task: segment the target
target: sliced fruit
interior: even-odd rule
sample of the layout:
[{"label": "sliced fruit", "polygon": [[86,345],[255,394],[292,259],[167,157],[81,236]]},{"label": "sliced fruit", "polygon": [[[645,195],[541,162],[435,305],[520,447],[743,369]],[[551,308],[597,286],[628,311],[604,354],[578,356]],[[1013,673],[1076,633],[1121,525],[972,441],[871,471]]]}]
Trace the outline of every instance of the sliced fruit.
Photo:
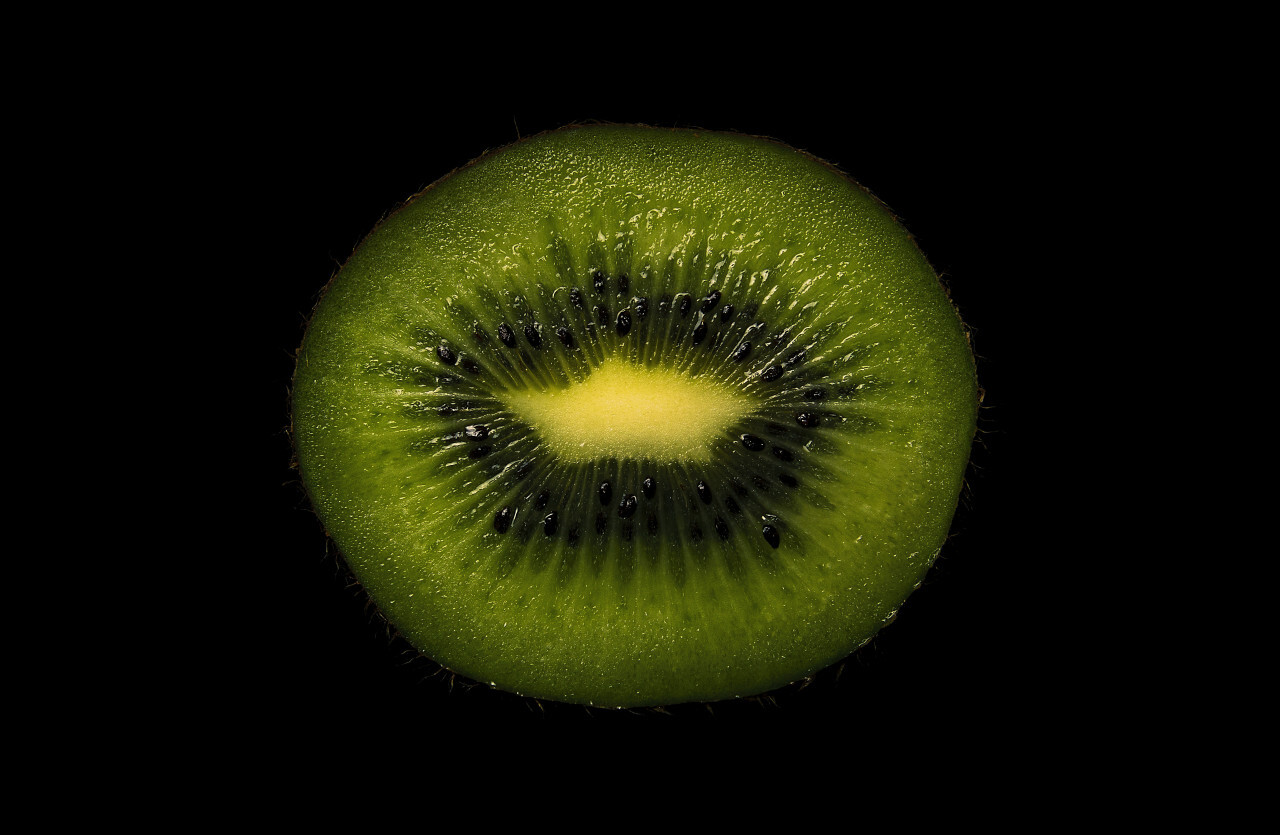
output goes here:
[{"label": "sliced fruit", "polygon": [[862,188],[819,161],[777,143],[729,134],[612,126],[566,129],[527,140],[483,158],[438,183],[395,213],[367,238],[324,293],[300,350],[294,390],[294,432],[300,470],[319,517],[358,578],[388,619],[424,654],[468,677],[528,696],[614,706],[664,704],[756,694],[786,684],[847,656],[890,619],[936,558],[955,510],[975,425],[977,393],[973,360],[961,322],[929,265],[904,229]]}]

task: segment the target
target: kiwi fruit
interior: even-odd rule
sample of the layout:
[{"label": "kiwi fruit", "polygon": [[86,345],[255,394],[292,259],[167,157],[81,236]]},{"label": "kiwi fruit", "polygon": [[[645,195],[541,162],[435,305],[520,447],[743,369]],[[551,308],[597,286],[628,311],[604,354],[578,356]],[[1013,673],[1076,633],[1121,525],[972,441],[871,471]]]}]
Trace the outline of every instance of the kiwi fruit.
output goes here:
[{"label": "kiwi fruit", "polygon": [[556,129],[486,155],[432,185],[383,220],[332,279],[315,308],[298,353],[292,400],[296,462],[313,507],[355,576],[396,630],[424,655],[466,678],[538,699],[616,707],[704,702],[765,693],[846,658],[891,619],[937,558],[955,513],[975,429],[980,391],[965,328],[934,271],[905,229],[877,199],[832,166],[773,140],[719,132],[599,125]]}]

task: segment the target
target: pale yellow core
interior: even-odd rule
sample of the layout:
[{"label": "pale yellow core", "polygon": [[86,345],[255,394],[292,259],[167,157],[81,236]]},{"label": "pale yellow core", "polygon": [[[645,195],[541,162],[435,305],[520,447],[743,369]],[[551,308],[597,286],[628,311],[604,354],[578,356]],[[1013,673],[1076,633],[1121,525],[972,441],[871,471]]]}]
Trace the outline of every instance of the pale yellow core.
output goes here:
[{"label": "pale yellow core", "polygon": [[617,359],[609,359],[593,370],[588,379],[559,390],[507,392],[507,405],[538,432],[544,441],[564,460],[583,462],[608,458],[669,461],[708,461],[711,442],[753,409],[753,400],[723,383],[664,369],[648,369]]}]

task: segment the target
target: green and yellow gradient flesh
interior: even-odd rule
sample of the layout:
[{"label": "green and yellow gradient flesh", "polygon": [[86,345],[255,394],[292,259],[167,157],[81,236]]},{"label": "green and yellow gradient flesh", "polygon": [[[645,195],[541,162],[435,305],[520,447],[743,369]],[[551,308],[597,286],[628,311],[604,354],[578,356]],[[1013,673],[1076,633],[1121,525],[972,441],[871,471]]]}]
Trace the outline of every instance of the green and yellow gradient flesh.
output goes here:
[{"label": "green and yellow gradient flesh", "polygon": [[[533,697],[610,706],[657,705],[755,695],[803,677],[848,655],[890,619],[929,569],[949,530],[967,462],[978,407],[974,365],[962,324],[927,262],[906,233],[876,201],[837,172],[782,145],[735,135],[620,127],[562,130],[522,142],[458,171],[388,218],[359,248],[325,292],[302,343],[294,385],[294,433],[300,470],[318,515],[355,574],[388,619],[424,654],[470,678]],[[782,544],[775,550],[760,535],[760,518],[743,521],[729,540],[692,541],[670,526],[657,538],[584,535],[576,547],[537,532],[525,537],[493,528],[495,510],[530,498],[511,484],[511,466],[494,474],[438,439],[458,421],[437,416],[436,406],[454,396],[438,379],[437,343],[474,346],[473,322],[489,329],[524,315],[551,322],[567,287],[587,287],[595,270],[629,277],[632,296],[719,291],[771,323],[787,323],[840,395],[821,405],[829,416],[799,452],[816,474],[784,499]],[[510,351],[511,362],[486,362],[478,379],[493,395],[468,422],[484,422],[522,459],[538,460],[538,479],[557,494],[589,494],[608,465],[635,482],[658,463],[693,480],[716,461],[758,465],[735,438],[744,422],[784,413],[796,389],[761,381],[759,363],[734,363],[709,345],[692,346],[677,317],[651,312],[625,336],[605,327],[570,351],[545,331],[541,350]],[[679,509],[668,501],[663,523]]]}]

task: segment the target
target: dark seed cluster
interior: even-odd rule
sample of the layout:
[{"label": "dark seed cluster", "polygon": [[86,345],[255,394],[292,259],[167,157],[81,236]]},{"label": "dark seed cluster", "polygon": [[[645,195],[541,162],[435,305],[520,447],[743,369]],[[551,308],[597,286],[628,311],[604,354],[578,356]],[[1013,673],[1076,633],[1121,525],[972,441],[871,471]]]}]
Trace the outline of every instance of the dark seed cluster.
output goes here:
[{"label": "dark seed cluster", "polygon": [[[450,433],[420,448],[447,449],[461,442],[469,466],[482,467],[486,478],[501,478],[507,497],[493,510],[492,529],[500,534],[554,538],[574,548],[589,532],[630,542],[638,535],[655,540],[672,537],[696,546],[709,537],[727,543],[746,528],[771,548],[802,548],[802,537],[784,522],[796,502],[824,503],[820,487],[826,476],[821,432],[840,427],[848,419],[826,410],[832,395],[826,366],[812,362],[814,342],[797,341],[790,327],[772,330],[759,316],[758,298],[732,299],[719,288],[702,294],[660,292],[652,300],[630,276],[594,270],[584,285],[563,288],[549,295],[560,305],[535,314],[535,306],[520,297],[494,303],[500,314],[488,320],[460,307],[466,340],[425,333],[418,343],[434,353],[438,366],[415,372],[414,381],[442,392],[432,409],[434,416],[457,421]],[[712,462],[693,471],[677,465],[654,465],[649,473],[634,472],[634,464],[612,462],[580,475],[589,465],[560,465],[558,470],[528,454],[518,441],[527,435],[493,396],[493,388],[520,384],[521,379],[545,380],[544,363],[585,362],[604,355],[606,338],[615,346],[661,339],[660,349],[686,351],[693,368],[739,369],[746,383],[764,387],[767,408],[738,428]],[[850,396],[839,387],[835,397]]]}]

